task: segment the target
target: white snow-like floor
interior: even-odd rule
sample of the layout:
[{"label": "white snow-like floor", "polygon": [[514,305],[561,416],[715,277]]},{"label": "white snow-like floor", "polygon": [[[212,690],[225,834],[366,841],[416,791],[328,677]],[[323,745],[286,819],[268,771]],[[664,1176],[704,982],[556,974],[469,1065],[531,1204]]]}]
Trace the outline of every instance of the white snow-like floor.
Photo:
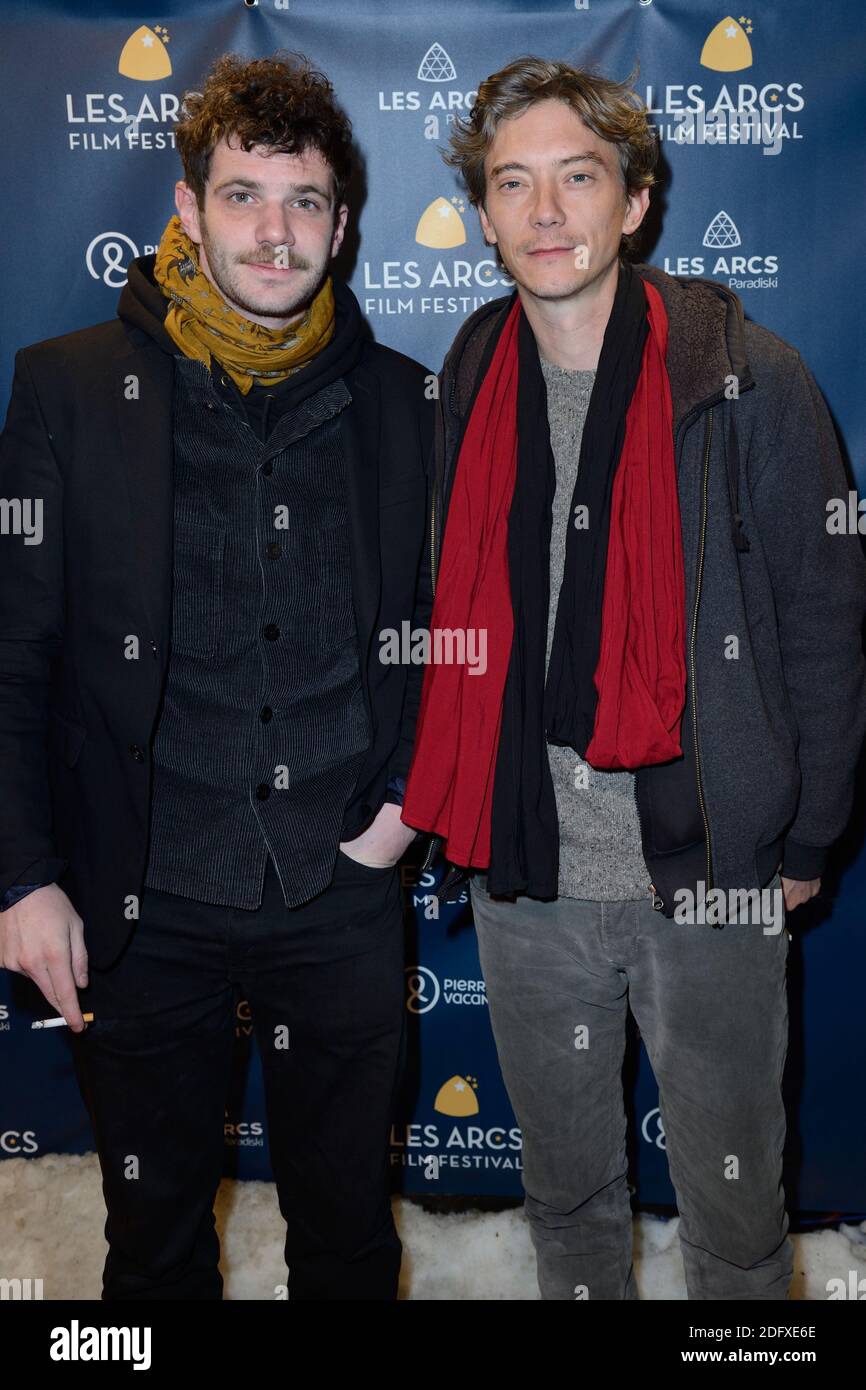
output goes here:
[{"label": "white snow-like floor", "polygon": [[[106,1247],[103,1234],[105,1214],[97,1156],[47,1155],[34,1160],[12,1159],[0,1162],[0,1277],[43,1279],[43,1299],[99,1300]],[[394,1198],[394,1211],[404,1248],[400,1298],[410,1300],[538,1300],[533,1250],[523,1210],[432,1215],[410,1199]],[[215,1212],[221,1240],[225,1298],[232,1300],[272,1300],[287,1274],[282,1254],[284,1228],[273,1183],[222,1181]],[[791,1237],[795,1248],[795,1273],[790,1297],[797,1300],[826,1300],[828,1278],[866,1277],[866,1222]],[[677,1235],[678,1222],[641,1214],[634,1225],[635,1270],[642,1300],[685,1300],[686,1293]]]}]

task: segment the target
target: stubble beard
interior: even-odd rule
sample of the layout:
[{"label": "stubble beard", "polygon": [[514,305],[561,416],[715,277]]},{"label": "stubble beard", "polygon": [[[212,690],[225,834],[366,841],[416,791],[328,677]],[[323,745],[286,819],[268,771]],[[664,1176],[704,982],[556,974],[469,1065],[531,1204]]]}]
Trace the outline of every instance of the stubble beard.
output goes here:
[{"label": "stubble beard", "polygon": [[[244,312],[258,316],[285,320],[305,308],[315,295],[325,279],[328,263],[327,258],[319,267],[288,249],[278,257],[274,248],[262,252],[261,260],[272,259],[285,266],[297,267],[298,272],[284,288],[263,289],[261,296],[252,297],[240,282],[239,274],[234,268],[240,263],[222,251],[209,234],[203,218],[200,218],[200,230],[211,279],[231,305]],[[257,258],[253,253],[244,261],[251,261]]]}]

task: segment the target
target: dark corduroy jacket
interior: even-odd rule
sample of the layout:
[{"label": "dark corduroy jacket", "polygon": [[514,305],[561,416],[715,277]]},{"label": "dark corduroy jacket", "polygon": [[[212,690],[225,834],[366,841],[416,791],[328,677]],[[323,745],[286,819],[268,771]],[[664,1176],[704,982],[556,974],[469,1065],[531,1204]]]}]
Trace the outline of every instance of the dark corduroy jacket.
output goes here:
[{"label": "dark corduroy jacket", "polygon": [[[172,432],[173,357],[131,319],[124,317],[19,349],[5,428],[0,439],[0,496],[42,500],[44,535],[40,545],[26,545],[20,534],[0,537],[0,899],[11,885],[58,880],[82,917],[91,964],[106,967],[120,953],[134,924],[129,900],[142,892],[150,819],[151,743],[167,671],[171,620],[173,533]],[[381,629],[428,625],[430,611],[428,469],[433,420],[424,367],[404,355],[365,339],[360,361],[345,377],[353,401],[340,414],[348,488],[352,585],[364,693],[373,735],[343,820],[340,839],[354,839],[384,804],[388,781],[408,771],[423,667],[382,663],[378,635]],[[138,260],[152,278],[152,256]]]}]

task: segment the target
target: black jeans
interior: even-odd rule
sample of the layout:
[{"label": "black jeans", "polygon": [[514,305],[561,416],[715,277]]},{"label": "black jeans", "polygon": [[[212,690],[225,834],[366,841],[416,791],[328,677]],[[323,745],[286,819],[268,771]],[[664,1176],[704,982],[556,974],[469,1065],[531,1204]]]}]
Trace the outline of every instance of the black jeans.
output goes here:
[{"label": "black jeans", "polygon": [[[362,867],[340,852],[331,885],[305,905],[287,910],[270,859],[261,907],[253,911],[208,905],[156,890],[145,889],[133,938],[119,962],[106,971],[91,970],[90,986],[80,991],[81,1010],[93,1009],[95,1021],[71,1040],[78,1079],[94,1127],[107,1211],[103,1299],[221,1299],[223,1286],[212,1206],[223,1170],[225,1101],[235,1040],[236,990],[248,1000],[262,1061],[271,1162],[287,1231],[285,1249],[290,1299],[395,1299],[402,1249],[392,1218],[388,1182],[388,1144],[392,1105],[404,1058],[403,923],[399,870]],[[274,1299],[274,1287],[262,1287],[261,1298]]]}]

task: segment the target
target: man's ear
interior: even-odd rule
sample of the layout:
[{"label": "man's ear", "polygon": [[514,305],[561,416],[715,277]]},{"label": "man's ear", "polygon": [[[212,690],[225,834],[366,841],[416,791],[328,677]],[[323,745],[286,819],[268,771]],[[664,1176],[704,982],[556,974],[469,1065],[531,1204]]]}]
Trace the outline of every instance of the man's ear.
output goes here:
[{"label": "man's ear", "polygon": [[344,238],[348,212],[348,206],[342,203],[338,208],[332,238],[331,257],[335,257]]},{"label": "man's ear", "polygon": [[497,241],[497,237],[486,211],[483,201],[478,203],[478,213],[482,230],[486,244],[491,245],[495,245]]},{"label": "man's ear", "polygon": [[175,184],[175,204],[183,229],[193,242],[200,244],[202,239],[201,235],[198,203],[194,193],[182,179]]},{"label": "man's ear", "polygon": [[650,191],[647,187],[630,191],[627,196],[626,203],[626,212],[623,224],[623,234],[631,234],[637,230],[644,218],[648,209],[650,198]]}]

